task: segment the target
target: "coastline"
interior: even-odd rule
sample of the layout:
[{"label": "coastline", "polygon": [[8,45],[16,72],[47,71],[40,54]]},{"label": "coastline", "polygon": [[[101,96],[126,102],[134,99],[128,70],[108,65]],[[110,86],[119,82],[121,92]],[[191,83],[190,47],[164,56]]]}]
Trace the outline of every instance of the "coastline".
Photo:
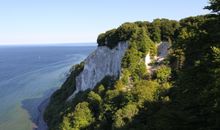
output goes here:
[{"label": "coastline", "polygon": [[38,110],[39,114],[36,122],[37,128],[34,128],[34,130],[48,130],[48,127],[45,121],[44,122],[43,114],[44,116],[44,112],[48,104],[49,104],[50,96],[49,97],[42,101],[40,105],[38,106]]},{"label": "coastline", "polygon": [[[47,120],[43,120],[44,111],[48,105],[48,101],[53,93],[61,86],[68,76],[71,70],[70,70],[73,65],[78,63],[84,59],[95,47],[30,47],[28,46],[19,48],[15,47],[5,48],[0,48],[0,52],[2,52],[2,63],[0,67],[2,70],[0,77],[3,77],[0,82],[0,86],[3,91],[0,92],[1,98],[0,97],[1,104],[0,111],[0,130],[45,130],[50,129],[47,126]],[[39,56],[41,57],[39,60]]]}]

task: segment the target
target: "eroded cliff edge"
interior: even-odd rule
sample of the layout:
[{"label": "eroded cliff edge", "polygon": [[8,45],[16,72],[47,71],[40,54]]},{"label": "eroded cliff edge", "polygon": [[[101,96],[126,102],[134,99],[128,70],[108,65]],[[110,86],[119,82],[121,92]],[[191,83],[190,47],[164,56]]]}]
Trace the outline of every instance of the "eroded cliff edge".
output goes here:
[{"label": "eroded cliff edge", "polygon": [[70,100],[74,97],[74,95],[80,91],[84,91],[88,89],[93,89],[104,77],[109,76],[115,77],[119,77],[121,70],[121,62],[126,50],[127,50],[128,46],[128,42],[119,42],[117,46],[112,49],[106,46],[101,46],[99,47],[83,61],[84,63],[84,67],[82,71],[76,78],[76,89],[72,95],[67,99]]}]

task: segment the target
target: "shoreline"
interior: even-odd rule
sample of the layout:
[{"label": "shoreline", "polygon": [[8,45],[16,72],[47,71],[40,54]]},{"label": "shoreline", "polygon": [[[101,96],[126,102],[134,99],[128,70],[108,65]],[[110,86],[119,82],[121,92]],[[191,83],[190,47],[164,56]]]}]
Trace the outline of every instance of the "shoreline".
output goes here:
[{"label": "shoreline", "polygon": [[45,121],[44,122],[43,114],[44,116],[44,112],[46,108],[49,103],[50,97],[47,98],[41,102],[37,109],[38,109],[39,114],[37,119],[36,122],[37,127],[33,129],[36,130],[48,130],[48,127]]}]

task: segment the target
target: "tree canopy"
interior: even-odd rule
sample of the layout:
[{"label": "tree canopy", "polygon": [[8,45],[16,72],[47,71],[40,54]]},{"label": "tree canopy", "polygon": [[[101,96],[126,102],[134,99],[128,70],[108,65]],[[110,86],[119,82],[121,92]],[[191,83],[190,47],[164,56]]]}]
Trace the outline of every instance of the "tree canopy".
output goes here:
[{"label": "tree canopy", "polygon": [[210,5],[205,7],[205,9],[208,9],[214,11],[212,12],[220,13],[220,0],[209,0]]}]

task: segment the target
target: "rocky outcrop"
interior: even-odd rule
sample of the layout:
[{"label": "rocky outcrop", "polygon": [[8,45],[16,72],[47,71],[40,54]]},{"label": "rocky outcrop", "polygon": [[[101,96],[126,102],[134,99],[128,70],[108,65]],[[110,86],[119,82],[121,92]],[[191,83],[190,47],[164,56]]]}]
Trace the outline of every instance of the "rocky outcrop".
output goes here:
[{"label": "rocky outcrop", "polygon": [[148,53],[145,57],[145,64],[147,69],[150,70],[148,69],[152,66],[149,65],[152,61],[150,57],[150,53]]},{"label": "rocky outcrop", "polygon": [[164,60],[168,55],[168,51],[170,47],[170,44],[167,42],[162,42],[158,45],[157,50],[158,54],[157,58],[157,62],[160,62]]},{"label": "rocky outcrop", "polygon": [[153,73],[157,68],[159,66],[155,65],[151,65],[149,64],[153,62],[151,61],[156,61],[154,62],[159,63],[163,61],[168,55],[169,50],[170,46],[170,45],[169,43],[164,41],[164,42],[159,43],[157,46],[157,52],[158,52],[157,56],[156,56],[152,59],[151,60],[150,53],[148,53],[145,57],[145,64],[147,69],[150,74],[154,74]]},{"label": "rocky outcrop", "polygon": [[127,50],[128,46],[128,43],[126,42],[119,42],[117,46],[112,49],[111,49],[106,46],[102,46],[98,47],[95,51],[86,58],[84,62],[84,68],[82,72],[76,77],[76,89],[74,93],[68,98],[68,100],[72,99],[75,95],[77,93],[80,91],[83,91],[87,89],[93,89],[96,85],[98,83],[106,76],[112,76],[117,77],[120,75],[121,69],[121,62],[126,50]]}]

